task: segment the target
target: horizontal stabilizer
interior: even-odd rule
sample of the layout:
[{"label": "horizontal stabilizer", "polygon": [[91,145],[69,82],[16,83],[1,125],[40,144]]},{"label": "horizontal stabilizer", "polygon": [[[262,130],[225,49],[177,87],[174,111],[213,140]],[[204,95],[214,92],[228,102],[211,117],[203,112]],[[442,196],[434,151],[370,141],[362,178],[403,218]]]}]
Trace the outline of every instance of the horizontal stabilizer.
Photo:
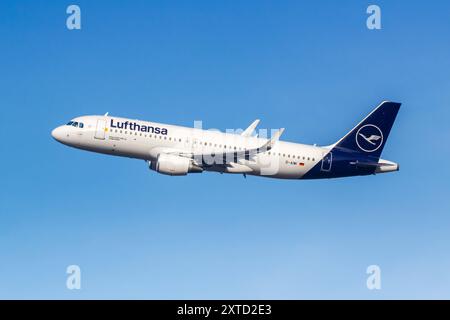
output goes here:
[{"label": "horizontal stabilizer", "polygon": [[397,163],[386,160],[380,159],[380,161],[378,162],[374,162],[358,161],[350,162],[351,165],[355,165],[357,168],[366,169],[374,169],[374,173],[379,173],[397,171],[399,170],[399,164]]},{"label": "horizontal stabilizer", "polygon": [[351,165],[354,165],[358,167],[365,168],[373,168],[385,166],[393,166],[396,164],[385,163],[369,162],[353,161],[355,162],[350,162]]}]

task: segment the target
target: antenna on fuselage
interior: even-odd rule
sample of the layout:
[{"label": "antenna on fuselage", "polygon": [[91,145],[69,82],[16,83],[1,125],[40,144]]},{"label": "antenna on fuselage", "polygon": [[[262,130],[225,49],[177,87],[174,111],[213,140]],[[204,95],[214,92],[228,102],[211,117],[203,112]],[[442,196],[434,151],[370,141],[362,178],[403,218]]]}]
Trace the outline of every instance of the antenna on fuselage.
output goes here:
[{"label": "antenna on fuselage", "polygon": [[108,116],[109,112],[106,112],[104,116]]}]

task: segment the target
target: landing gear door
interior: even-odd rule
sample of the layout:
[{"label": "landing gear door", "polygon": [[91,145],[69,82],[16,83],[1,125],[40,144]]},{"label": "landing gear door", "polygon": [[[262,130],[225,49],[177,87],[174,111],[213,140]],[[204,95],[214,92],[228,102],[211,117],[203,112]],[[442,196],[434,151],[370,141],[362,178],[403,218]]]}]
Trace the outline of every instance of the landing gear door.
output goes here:
[{"label": "landing gear door", "polygon": [[94,138],[98,139],[103,140],[105,139],[105,135],[106,121],[102,119],[98,119],[100,120],[97,120],[97,124],[95,133]]},{"label": "landing gear door", "polygon": [[330,152],[326,154],[322,158],[321,171],[325,172],[329,172],[331,170],[332,164],[332,153]]}]

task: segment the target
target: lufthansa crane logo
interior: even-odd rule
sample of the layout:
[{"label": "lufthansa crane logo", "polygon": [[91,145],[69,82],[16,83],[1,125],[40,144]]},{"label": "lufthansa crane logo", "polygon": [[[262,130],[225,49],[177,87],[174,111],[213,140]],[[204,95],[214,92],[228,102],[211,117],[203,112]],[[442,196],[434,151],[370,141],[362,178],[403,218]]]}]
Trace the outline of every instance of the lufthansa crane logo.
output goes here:
[{"label": "lufthansa crane logo", "polygon": [[376,126],[371,124],[368,124],[361,127],[357,132],[355,140],[357,144],[360,149],[366,152],[373,152],[379,149],[383,142],[383,134],[381,130]]}]

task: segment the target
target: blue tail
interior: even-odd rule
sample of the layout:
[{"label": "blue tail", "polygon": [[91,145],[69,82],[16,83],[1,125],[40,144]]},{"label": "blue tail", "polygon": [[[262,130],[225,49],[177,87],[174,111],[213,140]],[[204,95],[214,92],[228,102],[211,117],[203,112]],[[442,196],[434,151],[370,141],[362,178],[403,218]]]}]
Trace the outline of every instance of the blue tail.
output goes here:
[{"label": "blue tail", "polygon": [[351,131],[336,143],[333,149],[351,153],[355,152],[366,156],[371,159],[378,161],[388,137],[400,107],[401,103],[389,102],[383,102],[376,108]]}]

